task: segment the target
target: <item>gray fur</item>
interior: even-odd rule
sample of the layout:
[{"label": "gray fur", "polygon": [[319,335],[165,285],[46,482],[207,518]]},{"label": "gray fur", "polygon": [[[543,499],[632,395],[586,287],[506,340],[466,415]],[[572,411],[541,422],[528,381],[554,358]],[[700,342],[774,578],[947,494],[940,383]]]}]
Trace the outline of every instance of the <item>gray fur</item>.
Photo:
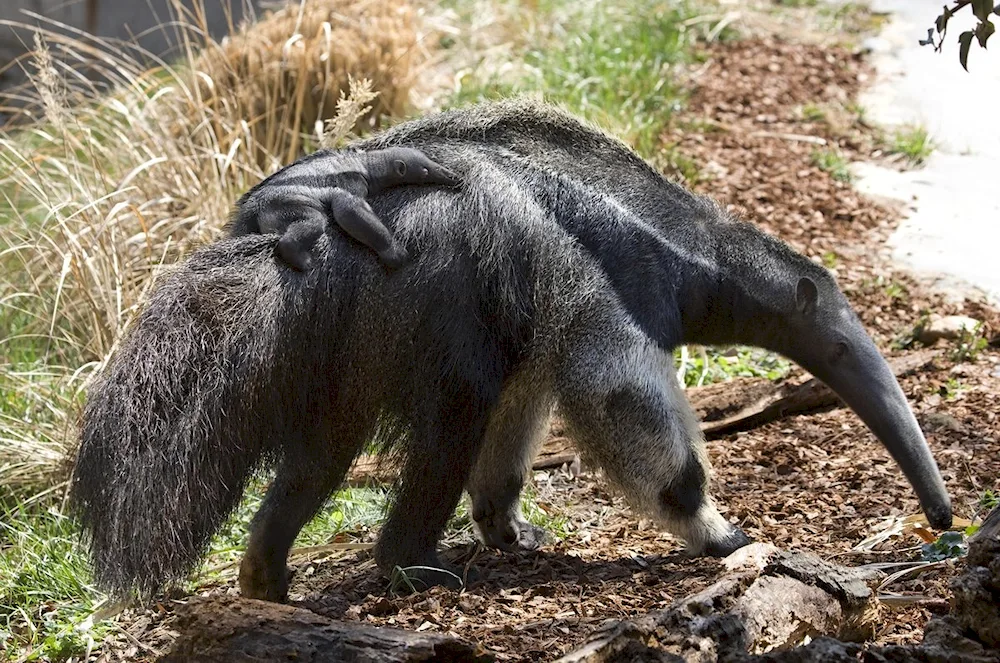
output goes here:
[{"label": "gray fur", "polygon": [[[439,566],[435,545],[465,486],[470,491],[479,534],[498,547],[537,547],[539,533],[524,521],[515,503],[549,410],[556,402],[574,437],[636,505],[685,538],[693,552],[722,555],[748,542],[742,532],[721,517],[704,490],[709,470],[696,420],[673,376],[670,350],[680,343],[748,343],[785,353],[834,385],[867,419],[905,469],[934,525],[950,522],[950,504],[933,461],[896,382],[827,272],[752,226],[730,219],[713,203],[664,180],[624,145],[549,107],[512,102],[482,106],[410,122],[357,146],[367,150],[409,144],[463,177],[462,190],[427,187],[389,190],[371,198],[372,208],[416,258],[407,269],[389,274],[366,261],[362,248],[335,235],[323,235],[316,248],[317,268],[294,279],[268,259],[274,237],[231,238],[201,250],[162,282],[89,395],[72,495],[89,534],[98,584],[115,592],[150,591],[188,571],[223,518],[234,508],[251,473],[269,458],[278,463],[278,475],[255,521],[239,581],[245,595],[276,600],[286,593],[285,558],[293,537],[341,481],[353,457],[373,437],[403,462],[394,502],[374,553],[381,567]],[[448,583],[448,576],[426,571],[424,581]],[[880,414],[862,411],[870,398]]]},{"label": "gray fur", "polygon": [[411,148],[394,147],[366,152],[340,152],[321,150],[278,171],[251,189],[238,201],[229,229],[230,237],[258,233],[273,233],[282,235],[276,246],[277,255],[287,264],[299,271],[307,271],[312,265],[311,250],[330,222],[336,222],[347,234],[375,251],[387,266],[398,269],[408,258],[407,253],[371,209],[365,199],[390,187],[406,185],[433,185],[457,186],[458,178],[446,168],[432,161],[419,151]]}]

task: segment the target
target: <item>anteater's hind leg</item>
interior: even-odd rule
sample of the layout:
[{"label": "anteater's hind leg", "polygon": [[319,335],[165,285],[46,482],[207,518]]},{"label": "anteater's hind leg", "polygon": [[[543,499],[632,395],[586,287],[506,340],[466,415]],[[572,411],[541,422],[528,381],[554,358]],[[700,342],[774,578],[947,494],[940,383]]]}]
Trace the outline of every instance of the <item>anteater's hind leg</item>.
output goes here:
[{"label": "anteater's hind leg", "polygon": [[484,442],[467,484],[472,504],[472,516],[478,536],[485,545],[504,550],[533,550],[539,548],[546,539],[546,531],[527,522],[522,513],[519,497],[538,448],[547,432],[552,405],[551,392],[537,384],[538,377],[528,366],[505,385],[498,404],[491,414]]},{"label": "anteater's hind leg", "polygon": [[[490,409],[494,406],[499,390],[490,380],[481,376],[452,375],[440,376],[443,392],[417,426],[407,452],[394,505],[382,530],[374,554],[383,572],[391,575],[396,568],[402,569],[418,590],[435,584],[458,588],[462,581],[444,569],[436,553],[436,545],[460,498],[483,438]],[[478,362],[458,360],[458,364],[482,367]]]},{"label": "anteater's hind leg", "polygon": [[657,518],[670,531],[685,539],[691,553],[724,556],[749,542],[745,535],[721,516],[706,492],[709,467],[697,421],[675,379],[671,357],[625,320],[609,320],[601,329],[583,334],[569,350],[557,380],[559,406],[574,440],[601,465],[612,482],[619,486],[634,505]]},{"label": "anteater's hind leg", "polygon": [[247,550],[240,567],[239,582],[242,596],[273,601],[285,601],[288,588],[287,556],[291,546],[302,527],[314,517],[329,496],[341,483],[354,458],[365,441],[358,431],[331,431],[328,427],[318,426],[309,432],[309,443],[287,449],[276,475],[251,525],[251,534]]}]

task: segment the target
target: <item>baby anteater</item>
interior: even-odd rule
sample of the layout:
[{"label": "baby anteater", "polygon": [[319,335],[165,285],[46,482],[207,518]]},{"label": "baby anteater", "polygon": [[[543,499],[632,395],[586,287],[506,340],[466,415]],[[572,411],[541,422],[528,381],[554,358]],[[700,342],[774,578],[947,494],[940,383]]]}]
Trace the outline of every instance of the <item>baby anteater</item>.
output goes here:
[{"label": "baby anteater", "polygon": [[389,187],[411,184],[432,184],[455,186],[460,182],[453,173],[416,149],[395,147],[368,152],[338,152],[323,150],[284,168],[256,185],[239,200],[230,229],[230,236],[253,234],[282,234],[275,250],[280,259],[296,270],[307,271],[312,265],[311,250],[326,228],[328,220],[335,221],[347,234],[375,251],[387,266],[398,269],[408,258],[408,253],[373,211],[365,199]]}]

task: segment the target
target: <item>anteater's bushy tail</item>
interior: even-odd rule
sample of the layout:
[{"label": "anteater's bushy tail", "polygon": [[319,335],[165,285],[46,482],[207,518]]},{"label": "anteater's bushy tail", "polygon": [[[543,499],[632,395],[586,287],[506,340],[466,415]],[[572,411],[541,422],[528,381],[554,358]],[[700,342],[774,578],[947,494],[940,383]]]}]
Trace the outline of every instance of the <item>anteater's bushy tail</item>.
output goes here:
[{"label": "anteater's bushy tail", "polygon": [[182,577],[193,566],[226,516],[237,506],[247,482],[265,458],[280,453],[281,433],[289,427],[279,404],[289,379],[279,367],[288,363],[289,332],[302,304],[296,287],[288,287],[287,273],[273,267],[273,238],[253,237],[221,241],[199,252],[160,282],[146,307],[89,391],[82,422],[79,454],[74,472],[71,499],[89,539],[97,584],[118,597],[134,591],[146,597],[168,581]]}]

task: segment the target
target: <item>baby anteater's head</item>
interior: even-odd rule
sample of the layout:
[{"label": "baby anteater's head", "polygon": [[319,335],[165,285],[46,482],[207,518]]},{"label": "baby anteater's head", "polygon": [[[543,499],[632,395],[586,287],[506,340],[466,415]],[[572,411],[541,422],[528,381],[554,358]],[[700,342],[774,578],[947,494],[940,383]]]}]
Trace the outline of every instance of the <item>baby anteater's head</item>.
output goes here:
[{"label": "baby anteater's head", "polygon": [[391,186],[410,184],[433,184],[449,186],[457,186],[460,182],[459,177],[447,168],[433,161],[422,152],[416,149],[401,147],[394,147],[365,153],[370,160],[368,165],[369,183],[379,189]]}]

